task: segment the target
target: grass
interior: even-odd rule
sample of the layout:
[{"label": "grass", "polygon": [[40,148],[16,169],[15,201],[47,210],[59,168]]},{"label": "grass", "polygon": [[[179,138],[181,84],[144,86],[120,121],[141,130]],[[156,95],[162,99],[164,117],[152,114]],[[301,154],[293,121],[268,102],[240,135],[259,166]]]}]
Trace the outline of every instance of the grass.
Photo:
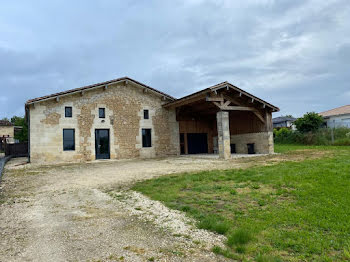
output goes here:
[{"label": "grass", "polygon": [[[302,161],[285,161],[272,165],[255,167],[242,170],[207,171],[196,173],[189,173],[162,177],[137,183],[133,189],[139,191],[155,200],[161,201],[170,208],[181,210],[198,221],[198,227],[216,232],[227,236],[226,248],[214,247],[213,252],[233,259],[257,261],[303,261],[307,260],[326,261],[341,261],[350,260],[350,147],[305,146],[291,145],[276,145],[276,151],[285,154],[316,154],[321,157],[317,159],[307,157]],[[317,154],[323,150],[331,151],[331,154]]]}]

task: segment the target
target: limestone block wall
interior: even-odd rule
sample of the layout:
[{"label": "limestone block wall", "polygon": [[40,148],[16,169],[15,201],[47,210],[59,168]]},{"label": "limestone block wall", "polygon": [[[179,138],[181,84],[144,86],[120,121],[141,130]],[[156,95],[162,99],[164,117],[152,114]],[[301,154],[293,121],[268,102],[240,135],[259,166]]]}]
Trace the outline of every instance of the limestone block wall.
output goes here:
[{"label": "limestone block wall", "polygon": [[14,137],[14,126],[0,126],[0,137],[5,136]]},{"label": "limestone block wall", "polygon": [[[163,156],[179,154],[179,131],[175,111],[162,108],[163,101],[162,97],[150,92],[144,93],[144,89],[131,85],[116,84],[110,85],[107,89],[101,88],[60,97],[58,101],[53,99],[36,103],[35,106],[30,105],[29,109],[30,123],[30,156],[32,162],[66,162],[89,161],[95,159],[95,129],[110,129],[110,158],[115,159]],[[63,128],[75,128],[75,151],[63,151]],[[152,128],[152,148],[142,148],[142,128]],[[65,118],[65,106],[71,106],[73,113],[71,118]],[[105,118],[99,118],[98,108],[105,108]],[[149,119],[143,119],[143,109],[149,109]]]},{"label": "limestone block wall", "polygon": [[231,144],[235,144],[236,146],[236,153],[241,154],[246,154],[248,153],[247,144],[250,143],[254,143],[255,145],[255,152],[259,154],[270,154],[274,153],[274,149],[273,132],[260,132],[258,133],[251,133],[236,135],[231,135]]},{"label": "limestone block wall", "polygon": [[229,112],[219,111],[217,114],[217,120],[218,140],[218,149],[219,157],[223,159],[227,159],[230,158],[231,154],[230,149],[230,140],[229,119]]}]

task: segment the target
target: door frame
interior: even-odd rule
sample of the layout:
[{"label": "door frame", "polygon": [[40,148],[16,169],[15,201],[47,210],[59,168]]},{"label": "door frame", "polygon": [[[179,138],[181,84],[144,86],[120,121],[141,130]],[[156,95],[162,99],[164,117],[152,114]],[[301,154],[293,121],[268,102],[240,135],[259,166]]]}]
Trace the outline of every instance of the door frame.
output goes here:
[{"label": "door frame", "polygon": [[[110,129],[102,128],[97,128],[99,129],[95,129],[95,158],[96,160],[101,159],[110,159]],[[98,157],[97,150],[97,145],[98,147],[97,140],[97,132],[101,130],[104,130],[108,132],[108,156],[106,157]]]}]

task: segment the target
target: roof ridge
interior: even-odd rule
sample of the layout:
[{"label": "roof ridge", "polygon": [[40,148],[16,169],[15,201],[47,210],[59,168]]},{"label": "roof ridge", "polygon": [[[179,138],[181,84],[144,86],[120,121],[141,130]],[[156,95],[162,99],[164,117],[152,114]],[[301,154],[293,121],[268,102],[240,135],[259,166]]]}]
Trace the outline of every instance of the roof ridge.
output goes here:
[{"label": "roof ridge", "polygon": [[72,93],[81,91],[100,86],[111,84],[115,82],[124,81],[128,80],[151,90],[158,93],[171,99],[175,100],[177,99],[163,92],[153,88],[149,86],[131,78],[127,76],[119,78],[118,78],[106,81],[88,85],[76,88],[63,91],[44,96],[39,97],[27,100],[25,104],[29,104],[35,102],[40,101],[58,96]]}]

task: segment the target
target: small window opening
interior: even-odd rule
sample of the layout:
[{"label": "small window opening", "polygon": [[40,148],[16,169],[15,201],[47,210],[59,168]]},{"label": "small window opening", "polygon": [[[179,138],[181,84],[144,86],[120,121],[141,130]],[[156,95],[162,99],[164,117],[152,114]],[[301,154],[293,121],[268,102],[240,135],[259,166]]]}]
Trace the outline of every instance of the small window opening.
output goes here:
[{"label": "small window opening", "polygon": [[68,118],[72,117],[72,107],[65,107],[65,117],[70,117]]},{"label": "small window opening", "polygon": [[105,108],[99,108],[99,118],[105,118]]},{"label": "small window opening", "polygon": [[144,119],[149,119],[149,110],[144,110]]}]

